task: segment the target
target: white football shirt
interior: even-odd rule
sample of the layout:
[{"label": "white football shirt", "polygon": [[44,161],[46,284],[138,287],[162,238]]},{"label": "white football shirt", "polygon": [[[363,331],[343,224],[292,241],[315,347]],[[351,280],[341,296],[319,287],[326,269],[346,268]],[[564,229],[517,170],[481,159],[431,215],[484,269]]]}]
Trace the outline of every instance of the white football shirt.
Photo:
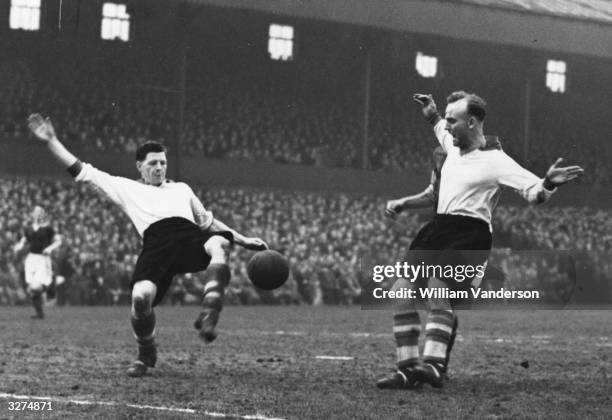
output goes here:
[{"label": "white football shirt", "polygon": [[453,137],[445,128],[447,122],[443,119],[434,126],[435,134],[442,147],[447,152],[447,158],[442,168],[437,213],[444,214],[462,215],[477,218],[485,221],[490,225],[493,210],[497,203],[502,186],[506,186],[515,190],[531,203],[541,203],[549,199],[555,190],[550,191],[545,189],[543,185],[543,180],[521,166],[501,150],[475,150],[461,156],[459,148],[453,145]]},{"label": "white football shirt", "polygon": [[76,182],[85,182],[92,185],[99,190],[122,209],[130,219],[141,237],[146,229],[152,224],[163,219],[173,217],[181,217],[189,220],[197,224],[196,220],[204,220],[200,227],[205,230],[214,222],[212,212],[206,210],[201,202],[187,184],[180,182],[166,182],[159,186],[148,185],[128,178],[113,176],[84,162],[81,170],[75,178]]}]

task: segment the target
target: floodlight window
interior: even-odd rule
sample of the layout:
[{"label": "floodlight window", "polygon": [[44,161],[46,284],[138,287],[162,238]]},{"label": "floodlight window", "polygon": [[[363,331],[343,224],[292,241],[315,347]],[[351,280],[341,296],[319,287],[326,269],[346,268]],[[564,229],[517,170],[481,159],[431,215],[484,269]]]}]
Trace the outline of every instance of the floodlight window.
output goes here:
[{"label": "floodlight window", "polygon": [[40,16],[41,0],[11,0],[11,4],[9,20],[9,25],[11,29],[18,29],[30,31],[36,31],[40,29]]},{"label": "floodlight window", "polygon": [[437,57],[431,56],[426,55],[420,52],[417,52],[415,62],[415,69],[422,77],[427,78],[432,78],[437,75],[438,67],[438,61]]},{"label": "floodlight window", "polygon": [[559,93],[564,93],[566,89],[566,63],[563,61],[552,60],[548,60],[547,65],[546,87],[552,92]]},{"label": "floodlight window", "polygon": [[271,24],[269,28],[269,36],[268,49],[271,59],[285,61],[293,59],[294,32],[294,28],[290,26],[275,24]]},{"label": "floodlight window", "polygon": [[125,42],[129,41],[130,16],[127,12],[127,8],[125,4],[108,3],[104,3],[102,11],[101,38],[107,40],[121,40]]}]

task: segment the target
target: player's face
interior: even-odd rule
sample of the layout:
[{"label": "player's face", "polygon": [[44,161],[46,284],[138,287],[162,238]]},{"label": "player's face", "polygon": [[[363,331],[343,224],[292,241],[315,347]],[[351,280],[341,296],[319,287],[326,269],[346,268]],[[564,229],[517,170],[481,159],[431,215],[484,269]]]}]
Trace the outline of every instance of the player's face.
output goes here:
[{"label": "player's face", "polygon": [[34,223],[41,223],[45,220],[46,216],[46,212],[45,211],[42,207],[36,206],[33,210],[31,215]]},{"label": "player's face", "polygon": [[467,101],[463,99],[458,101],[448,104],[445,115],[446,125],[446,129],[453,137],[453,145],[460,148],[467,147],[469,146],[469,132],[470,128],[468,124],[470,118],[467,113]]},{"label": "player's face", "polygon": [[157,152],[159,153],[149,152],[143,161],[137,162],[137,168],[141,174],[142,178],[146,184],[158,186],[164,182],[166,178],[167,161],[165,152]]}]

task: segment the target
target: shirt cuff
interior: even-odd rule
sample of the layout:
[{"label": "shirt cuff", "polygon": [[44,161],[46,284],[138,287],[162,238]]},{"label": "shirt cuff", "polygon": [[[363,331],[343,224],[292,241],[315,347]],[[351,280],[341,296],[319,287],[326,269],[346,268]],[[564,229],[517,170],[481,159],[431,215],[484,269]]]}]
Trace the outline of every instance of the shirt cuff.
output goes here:
[{"label": "shirt cuff", "polygon": [[544,179],[542,179],[535,187],[537,192],[536,195],[536,202],[538,203],[542,203],[546,201],[556,192],[557,188],[558,187],[555,187],[551,190],[546,189],[544,186]]},{"label": "shirt cuff", "polygon": [[68,173],[74,178],[78,178],[77,177],[81,172],[83,167],[83,163],[79,160],[78,160],[73,164],[67,168]]}]

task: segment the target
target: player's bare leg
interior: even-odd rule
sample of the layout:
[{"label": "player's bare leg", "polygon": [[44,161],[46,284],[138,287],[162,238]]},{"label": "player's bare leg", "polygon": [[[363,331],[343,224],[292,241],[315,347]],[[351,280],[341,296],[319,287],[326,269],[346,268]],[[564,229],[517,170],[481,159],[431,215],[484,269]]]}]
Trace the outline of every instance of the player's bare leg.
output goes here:
[{"label": "player's bare leg", "polygon": [[[452,345],[456,331],[457,320],[448,298],[429,298],[430,309],[426,323],[425,340],[425,344],[423,352],[423,363],[415,368],[415,378],[420,381],[428,383],[434,387],[442,387],[443,383],[444,375],[446,371]],[[428,284],[428,288],[433,289],[444,289],[448,287],[444,282],[436,278],[431,278]]]},{"label": "player's bare leg", "polygon": [[[414,299],[403,299],[394,306],[394,320],[393,331],[396,343],[396,350],[398,369],[397,371],[381,379],[377,383],[377,387],[383,389],[411,389],[418,385],[414,378],[414,369],[419,362],[419,351],[418,342],[421,329],[420,317],[417,311]],[[414,288],[414,283],[404,279],[400,279],[394,285],[392,290],[397,290],[402,288],[409,289]]]},{"label": "player's bare leg", "polygon": [[157,291],[157,287],[153,282],[146,280],[135,282],[132,292],[132,296],[131,321],[135,337],[138,344],[138,355],[137,359],[127,371],[128,375],[134,377],[140,377],[144,375],[149,367],[154,367],[157,360],[157,352],[154,338],[155,334],[155,326],[156,320],[152,305],[154,299]]},{"label": "player's bare leg", "polygon": [[204,247],[207,254],[211,256],[211,261],[205,273],[205,279],[203,303],[203,310],[194,323],[194,327],[199,331],[199,334],[206,344],[215,340],[218,334],[216,328],[223,305],[223,301],[225,289],[228,285],[231,277],[231,272],[228,264],[231,245],[227,239],[221,236],[213,236],[205,243]]}]

